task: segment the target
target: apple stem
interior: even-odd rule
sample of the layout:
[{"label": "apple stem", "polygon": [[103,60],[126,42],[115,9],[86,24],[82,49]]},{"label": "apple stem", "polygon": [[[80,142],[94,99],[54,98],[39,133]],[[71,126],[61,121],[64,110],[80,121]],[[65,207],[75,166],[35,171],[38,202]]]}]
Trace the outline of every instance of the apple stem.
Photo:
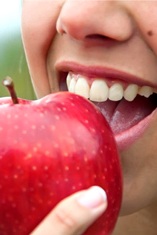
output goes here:
[{"label": "apple stem", "polygon": [[9,92],[13,102],[13,104],[18,104],[19,102],[14,88],[14,84],[12,78],[8,76],[3,80],[3,85],[7,88]]}]

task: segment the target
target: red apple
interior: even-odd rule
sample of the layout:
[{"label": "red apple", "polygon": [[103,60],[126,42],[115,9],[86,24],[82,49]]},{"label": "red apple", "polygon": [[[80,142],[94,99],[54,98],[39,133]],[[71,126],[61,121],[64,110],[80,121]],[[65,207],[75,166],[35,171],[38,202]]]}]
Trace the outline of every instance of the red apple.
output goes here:
[{"label": "red apple", "polygon": [[120,165],[118,155],[114,138],[110,128],[103,116],[95,107],[92,103],[81,97],[67,92],[59,92],[61,93],[51,94],[39,100],[33,101],[18,99],[18,104],[12,104],[11,98],[1,98],[0,101],[0,235],[28,235],[60,200],[77,191],[93,185],[98,185],[105,189],[108,199],[108,207],[106,212],[87,230],[86,235],[109,235],[112,231],[116,222],[120,208],[122,195],[122,181]]}]

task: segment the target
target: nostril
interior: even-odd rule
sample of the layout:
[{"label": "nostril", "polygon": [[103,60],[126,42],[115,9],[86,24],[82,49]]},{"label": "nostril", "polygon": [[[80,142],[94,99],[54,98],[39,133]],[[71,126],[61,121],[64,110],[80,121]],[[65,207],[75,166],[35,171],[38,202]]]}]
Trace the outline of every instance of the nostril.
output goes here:
[{"label": "nostril", "polygon": [[108,37],[100,34],[91,34],[93,35],[88,35],[87,34],[86,39],[93,39],[106,40],[110,40],[112,39]]},{"label": "nostril", "polygon": [[[90,34],[86,36],[84,42],[85,44],[85,42],[88,43],[88,47],[96,45],[94,46],[96,46],[100,45],[105,47],[109,47],[114,46],[119,42],[113,38],[100,34]],[[87,44],[86,45],[87,47]]]}]

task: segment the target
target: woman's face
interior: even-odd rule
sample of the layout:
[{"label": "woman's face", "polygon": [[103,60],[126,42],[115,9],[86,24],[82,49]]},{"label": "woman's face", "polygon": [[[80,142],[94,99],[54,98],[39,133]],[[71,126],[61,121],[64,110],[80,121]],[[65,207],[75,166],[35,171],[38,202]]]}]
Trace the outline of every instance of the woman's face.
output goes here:
[{"label": "woman's face", "polygon": [[67,76],[70,91],[74,90],[80,94],[84,95],[94,101],[106,116],[113,130],[120,153],[124,182],[124,194],[122,208],[122,214],[128,214],[156,203],[157,193],[157,146],[156,142],[157,136],[157,113],[154,95],[150,97],[157,87],[157,2],[136,0],[132,1],[105,0],[101,1],[91,0],[31,0],[24,0],[23,9],[23,20],[22,24],[23,38],[30,71],[34,87],[38,96],[41,97],[50,93],[67,89],[66,82]]}]

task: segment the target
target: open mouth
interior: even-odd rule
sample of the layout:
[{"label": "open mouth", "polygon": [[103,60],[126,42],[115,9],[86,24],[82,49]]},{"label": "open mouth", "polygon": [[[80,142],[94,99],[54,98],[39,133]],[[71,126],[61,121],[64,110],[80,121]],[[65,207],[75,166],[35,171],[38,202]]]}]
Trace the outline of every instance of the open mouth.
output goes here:
[{"label": "open mouth", "polygon": [[131,129],[136,126],[147,117],[156,109],[157,105],[157,97],[156,90],[150,86],[147,85],[127,84],[123,81],[117,80],[112,81],[108,79],[94,78],[87,78],[86,76],[70,72],[62,74],[60,81],[60,90],[67,90],[76,94],[78,94],[88,99],[94,103],[99,109],[105,117],[111,127],[113,132],[115,136],[119,136],[123,133]]}]

